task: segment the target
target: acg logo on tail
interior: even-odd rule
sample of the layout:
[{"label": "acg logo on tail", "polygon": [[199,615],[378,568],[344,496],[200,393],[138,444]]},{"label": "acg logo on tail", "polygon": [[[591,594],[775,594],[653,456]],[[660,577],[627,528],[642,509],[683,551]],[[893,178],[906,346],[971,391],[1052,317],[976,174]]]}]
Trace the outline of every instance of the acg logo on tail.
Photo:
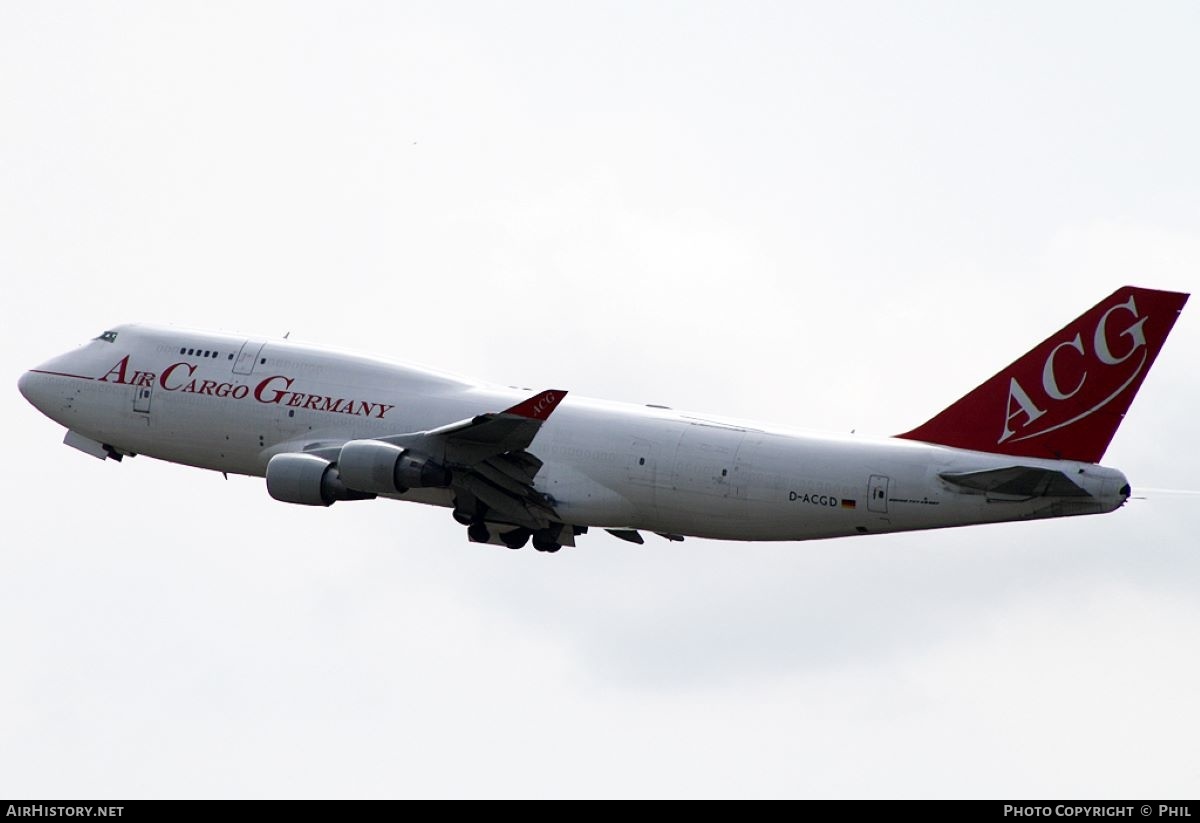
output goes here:
[{"label": "acg logo on tail", "polygon": [[[1094,329],[1078,330],[1071,339],[1059,342],[1051,348],[1046,356],[1039,380],[1026,376],[1027,385],[1023,385],[1016,376],[1011,377],[1002,432],[996,443],[1023,441],[1066,427],[1097,412],[1121,394],[1141,373],[1149,354],[1144,326],[1149,317],[1140,315],[1132,294],[1127,301],[1109,307],[1099,318]],[[1055,423],[1057,415],[1052,415],[1033,431],[1028,431],[1031,425],[1056,409],[1057,405],[1076,398],[1082,391],[1084,395],[1073,403],[1068,403],[1064,413],[1077,412],[1067,420]],[[1126,364],[1121,384],[1106,394],[1115,381],[1106,370]],[[1071,360],[1083,362],[1071,369]],[[1037,392],[1036,396],[1030,393],[1029,387]]]}]

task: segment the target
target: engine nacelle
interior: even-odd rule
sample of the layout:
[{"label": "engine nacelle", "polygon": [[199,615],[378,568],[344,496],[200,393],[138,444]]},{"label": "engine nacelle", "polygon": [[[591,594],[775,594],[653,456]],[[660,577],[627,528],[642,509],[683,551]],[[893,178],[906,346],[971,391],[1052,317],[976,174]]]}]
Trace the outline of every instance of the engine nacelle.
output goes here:
[{"label": "engine nacelle", "polygon": [[361,491],[387,494],[406,491],[410,488],[449,486],[451,477],[448,469],[423,455],[377,440],[357,440],[348,442],[341,449],[338,460],[338,467],[343,483],[349,488]]},{"label": "engine nacelle", "polygon": [[314,455],[298,453],[286,453],[273,456],[267,465],[266,482],[269,495],[279,501],[305,505],[328,506],[339,500],[371,499],[376,495],[349,489],[343,483],[335,466],[328,461]]}]

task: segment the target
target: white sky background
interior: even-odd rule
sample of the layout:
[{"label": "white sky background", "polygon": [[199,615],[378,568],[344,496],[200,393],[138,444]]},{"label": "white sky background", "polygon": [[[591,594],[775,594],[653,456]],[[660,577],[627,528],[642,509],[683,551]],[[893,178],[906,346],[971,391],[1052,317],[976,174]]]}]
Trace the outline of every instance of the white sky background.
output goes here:
[{"label": "white sky background", "polygon": [[[382,353],[490,380],[839,431],[894,433],[915,426],[1123,283],[1192,291],[1200,281],[1199,7],[1194,4],[582,4],[6,3],[0,6],[0,271],[3,275],[2,416],[10,435],[0,567],[0,796],[702,795],[1195,797],[1199,789],[1200,501],[1152,496],[1109,516],[803,544],[623,543],[597,532],[555,556],[471,545],[446,511],[384,502],[308,510],[272,502],[260,479],[232,478],[143,459],[101,463],[60,445],[62,432],[16,393],[20,372],[120,322],[143,320],[279,335]],[[1197,489],[1200,306],[1188,307],[1106,457],[1137,486]]]}]

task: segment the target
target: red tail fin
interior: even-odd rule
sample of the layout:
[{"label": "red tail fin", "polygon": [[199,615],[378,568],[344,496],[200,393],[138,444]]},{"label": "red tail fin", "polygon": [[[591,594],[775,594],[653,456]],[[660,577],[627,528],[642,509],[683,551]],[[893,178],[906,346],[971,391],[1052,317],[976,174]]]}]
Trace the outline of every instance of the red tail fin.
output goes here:
[{"label": "red tail fin", "polygon": [[966,449],[1019,456],[1099,462],[1187,300],[1189,294],[1123,287],[932,419],[899,437]]}]

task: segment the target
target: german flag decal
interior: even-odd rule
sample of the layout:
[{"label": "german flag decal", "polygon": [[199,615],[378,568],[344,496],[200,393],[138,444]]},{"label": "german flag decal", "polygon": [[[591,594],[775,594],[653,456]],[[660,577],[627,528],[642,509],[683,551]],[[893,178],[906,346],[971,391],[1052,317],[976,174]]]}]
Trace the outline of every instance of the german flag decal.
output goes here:
[{"label": "german flag decal", "polygon": [[856,509],[856,501],[848,499],[841,499],[841,507],[844,509]]}]

